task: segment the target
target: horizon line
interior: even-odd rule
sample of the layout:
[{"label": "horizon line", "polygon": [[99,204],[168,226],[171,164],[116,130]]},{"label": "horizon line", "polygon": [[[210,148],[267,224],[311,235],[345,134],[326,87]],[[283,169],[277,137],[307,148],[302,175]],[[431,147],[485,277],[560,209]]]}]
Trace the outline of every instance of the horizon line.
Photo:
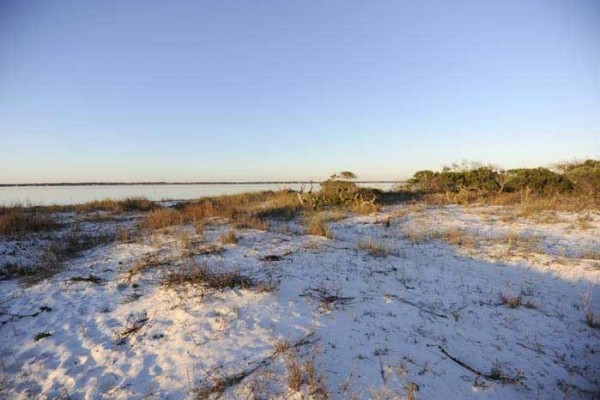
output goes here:
[{"label": "horizon line", "polygon": [[[186,182],[152,181],[130,182],[70,182],[31,183],[0,183],[0,187],[22,187],[45,186],[114,186],[121,185],[125,186],[162,185],[240,185],[263,184],[320,184],[325,180],[291,180],[289,181],[202,181]],[[356,180],[355,183],[398,183],[403,182],[406,180]]]}]

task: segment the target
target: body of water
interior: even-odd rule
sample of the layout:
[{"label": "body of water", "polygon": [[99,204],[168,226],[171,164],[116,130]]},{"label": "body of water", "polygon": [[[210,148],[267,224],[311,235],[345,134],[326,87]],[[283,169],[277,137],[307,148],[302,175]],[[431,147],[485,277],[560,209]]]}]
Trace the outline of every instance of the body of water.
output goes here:
[{"label": "body of water", "polygon": [[[92,185],[70,186],[18,186],[0,187],[0,205],[9,206],[18,204],[27,205],[65,205],[76,204],[105,199],[123,199],[129,197],[145,197],[155,201],[164,200],[186,200],[209,196],[229,194],[236,194],[245,192],[288,189],[298,190],[304,185],[300,184],[201,184],[179,185],[159,184],[161,185]],[[389,189],[395,184],[389,183],[367,183],[360,186],[376,187],[385,190]],[[319,184],[313,184],[313,190],[319,190]],[[311,184],[304,184],[305,190],[309,190]]]}]

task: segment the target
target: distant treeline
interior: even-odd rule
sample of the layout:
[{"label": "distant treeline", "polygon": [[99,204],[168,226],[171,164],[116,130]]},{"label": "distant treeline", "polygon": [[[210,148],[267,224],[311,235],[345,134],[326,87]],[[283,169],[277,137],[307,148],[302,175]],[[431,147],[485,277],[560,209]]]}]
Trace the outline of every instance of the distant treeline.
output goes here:
[{"label": "distant treeline", "polygon": [[[162,181],[160,182],[81,182],[35,183],[27,183],[5,184],[0,183],[0,187],[24,187],[47,186],[131,186],[160,185],[248,185],[271,184],[279,184],[283,185],[298,184],[321,184],[321,181],[221,181],[199,182],[166,182]],[[375,184],[393,184],[402,182],[400,181],[358,181],[355,183],[366,184],[372,183]]]}]

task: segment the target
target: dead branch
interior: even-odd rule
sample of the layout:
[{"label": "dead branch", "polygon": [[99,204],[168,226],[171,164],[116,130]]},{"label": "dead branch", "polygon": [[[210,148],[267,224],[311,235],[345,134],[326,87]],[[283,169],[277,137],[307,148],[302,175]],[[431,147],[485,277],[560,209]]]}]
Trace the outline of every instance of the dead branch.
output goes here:
[{"label": "dead branch", "polygon": [[3,325],[10,322],[15,319],[20,319],[32,317],[36,317],[42,313],[44,312],[48,312],[52,311],[52,308],[47,306],[41,306],[37,312],[30,314],[14,314],[3,311],[0,311],[0,316],[6,316],[10,317],[7,321],[2,321],[0,325]]},{"label": "dead branch", "polygon": [[428,344],[427,346],[432,347],[437,347],[445,356],[465,369],[466,369],[477,375],[490,380],[498,381],[502,383],[513,384],[519,383],[519,378],[512,378],[503,374],[502,372],[495,368],[489,373],[484,373],[476,369],[457,358],[453,356],[446,350],[440,345],[432,345]]},{"label": "dead branch", "polygon": [[[212,395],[216,395],[216,398],[220,398],[227,389],[238,384],[261,368],[264,368],[270,365],[282,352],[276,351],[270,355],[262,359],[252,366],[237,373],[232,374],[217,378],[212,382],[195,389],[195,398],[200,399],[207,399]],[[291,344],[289,348],[298,348],[313,343],[314,332],[299,339]]]}]

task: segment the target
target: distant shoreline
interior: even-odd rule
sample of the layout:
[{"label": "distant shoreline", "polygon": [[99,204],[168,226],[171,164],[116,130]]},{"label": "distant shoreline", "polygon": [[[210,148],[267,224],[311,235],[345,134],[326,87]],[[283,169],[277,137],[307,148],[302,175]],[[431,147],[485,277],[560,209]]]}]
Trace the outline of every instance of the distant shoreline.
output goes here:
[{"label": "distant shoreline", "polygon": [[[218,182],[212,181],[210,182],[87,182],[65,183],[27,183],[5,184],[0,183],[0,187],[41,187],[74,186],[133,186],[170,185],[252,185],[295,184],[319,184],[323,181],[228,181]],[[376,181],[355,181],[356,183],[363,184],[367,184],[371,183],[376,184],[380,184],[401,183],[401,180],[380,180]]]}]

